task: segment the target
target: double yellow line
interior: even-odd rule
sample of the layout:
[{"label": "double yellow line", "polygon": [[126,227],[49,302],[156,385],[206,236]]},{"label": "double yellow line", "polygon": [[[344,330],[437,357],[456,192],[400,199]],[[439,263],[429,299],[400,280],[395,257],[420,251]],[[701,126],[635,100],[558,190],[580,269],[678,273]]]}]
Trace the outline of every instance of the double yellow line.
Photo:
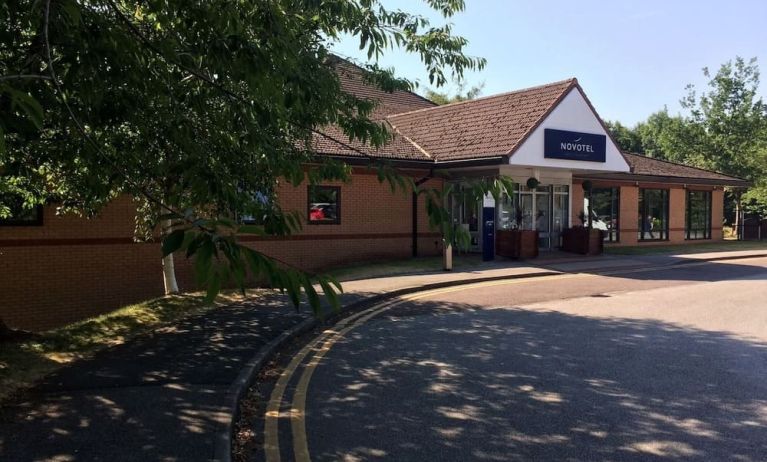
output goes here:
[{"label": "double yellow line", "polygon": [[[421,292],[378,304],[341,320],[330,329],[326,330],[299,351],[292,359],[280,376],[273,389],[266,409],[264,433],[264,445],[266,462],[281,462],[279,435],[279,419],[286,417],[290,418],[293,441],[294,456],[295,462],[309,462],[311,458],[309,452],[306,430],[305,409],[308,387],[313,373],[321,360],[337,341],[352,330],[385,311],[408,302],[436,295],[484,287],[527,283],[543,279],[550,279],[551,275],[530,278],[483,282]],[[283,413],[281,409],[286,390],[296,371],[311,352],[315,353],[304,368],[295,390],[290,411]],[[593,276],[585,274],[565,274],[555,276],[560,279]]]},{"label": "double yellow line", "polygon": [[[279,437],[279,422],[282,417],[290,417],[293,441],[294,459],[298,462],[307,462],[311,460],[307,440],[305,414],[306,399],[310,380],[321,360],[336,342],[350,331],[385,311],[407,302],[441,294],[486,287],[527,283],[543,280],[614,276],[618,275],[701,266],[710,262],[702,261],[676,266],[617,269],[598,273],[565,273],[553,276],[541,276],[518,279],[483,282],[421,292],[378,304],[372,307],[343,319],[301,349],[292,359],[280,376],[272,392],[266,409],[264,433],[266,462],[277,462],[281,460]],[[290,411],[284,415],[281,410],[285,392],[297,369],[311,352],[315,353],[304,368],[295,390]]]}]

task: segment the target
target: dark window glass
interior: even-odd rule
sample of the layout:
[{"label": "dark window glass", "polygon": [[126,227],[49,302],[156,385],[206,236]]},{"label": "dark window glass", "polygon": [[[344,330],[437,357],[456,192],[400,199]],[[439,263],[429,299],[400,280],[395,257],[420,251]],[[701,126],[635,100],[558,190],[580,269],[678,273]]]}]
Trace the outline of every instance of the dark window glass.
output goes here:
[{"label": "dark window glass", "polygon": [[[243,214],[239,216],[239,222],[246,225],[265,225],[265,218],[264,213],[257,213],[255,214]],[[256,202],[258,202],[262,207],[267,207],[269,203],[269,198],[264,194],[260,192],[256,192],[254,197]]]},{"label": "dark window glass", "polygon": [[638,235],[638,239],[643,241],[652,240],[668,240],[668,223],[669,191],[664,189],[639,189],[639,213],[638,222],[639,228]]},{"label": "dark window glass", "polygon": [[596,229],[600,229],[605,231],[604,241],[608,242],[619,242],[619,223],[620,201],[620,188],[593,188],[591,192],[591,201],[592,227]]},{"label": "dark window glass", "polygon": [[41,226],[43,223],[43,210],[42,206],[35,206],[31,208],[25,207],[23,200],[20,196],[12,195],[2,195],[0,198],[0,206],[7,207],[10,211],[10,216],[4,218],[0,218],[0,226]]},{"label": "dark window glass", "polygon": [[691,240],[698,239],[711,239],[711,220],[712,216],[711,199],[711,191],[688,191],[686,205],[686,238]]},{"label": "dark window glass", "polygon": [[332,186],[309,186],[308,191],[308,222],[311,224],[340,224],[340,188]]}]

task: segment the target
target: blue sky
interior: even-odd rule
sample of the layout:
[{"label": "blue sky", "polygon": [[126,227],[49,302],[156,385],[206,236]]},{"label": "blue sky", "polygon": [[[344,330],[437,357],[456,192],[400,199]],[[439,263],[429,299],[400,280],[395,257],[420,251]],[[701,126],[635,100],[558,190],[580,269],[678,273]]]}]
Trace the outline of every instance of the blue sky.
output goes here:
[{"label": "blue sky", "polygon": [[[466,10],[451,19],[456,33],[469,39],[468,54],[486,57],[489,65],[482,71],[468,74],[465,79],[469,85],[484,82],[483,96],[574,77],[578,79],[600,115],[605,119],[632,125],[666,105],[673,114],[680,110],[678,100],[686,94],[685,87],[689,82],[703,90],[706,82],[701,69],[706,66],[713,70],[736,56],[757,57],[763,76],[760,93],[767,96],[767,21],[767,0],[694,1],[648,0],[643,1],[487,0],[466,0]],[[417,58],[396,50],[383,59],[380,64],[396,68],[398,75],[421,81],[423,90],[429,82]],[[385,6],[429,14],[435,25],[446,22],[415,0],[384,0]],[[343,41],[335,47],[340,55],[364,58],[356,41]]]}]

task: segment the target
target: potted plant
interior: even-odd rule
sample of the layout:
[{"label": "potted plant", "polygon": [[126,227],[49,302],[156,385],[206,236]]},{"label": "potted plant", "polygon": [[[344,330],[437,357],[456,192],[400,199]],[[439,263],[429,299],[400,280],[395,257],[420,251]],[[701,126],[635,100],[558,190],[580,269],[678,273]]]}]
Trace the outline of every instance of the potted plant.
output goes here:
[{"label": "potted plant", "polygon": [[583,182],[584,193],[589,197],[588,210],[580,212],[578,216],[581,222],[581,226],[576,226],[563,230],[562,235],[562,250],[585,255],[599,255],[603,253],[604,247],[604,231],[602,230],[593,228],[593,211],[591,207],[592,202],[591,197],[592,183],[588,180]]},{"label": "potted plant", "polygon": [[538,231],[522,229],[524,218],[524,212],[521,207],[517,206],[515,210],[515,217],[512,229],[496,230],[496,254],[505,257],[519,259],[533,258],[538,256]]}]

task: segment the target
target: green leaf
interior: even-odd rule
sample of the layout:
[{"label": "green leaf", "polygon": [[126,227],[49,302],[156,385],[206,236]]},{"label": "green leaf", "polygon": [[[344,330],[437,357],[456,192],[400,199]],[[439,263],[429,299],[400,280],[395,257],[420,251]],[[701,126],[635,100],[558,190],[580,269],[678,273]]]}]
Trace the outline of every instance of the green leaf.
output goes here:
[{"label": "green leaf", "polygon": [[213,272],[208,282],[206,294],[205,300],[204,298],[205,303],[212,303],[220,292],[222,279],[221,275],[217,272]]},{"label": "green leaf", "polygon": [[322,307],[320,298],[309,277],[305,274],[303,274],[301,280],[302,278],[302,284],[306,293],[308,302],[314,314],[317,315],[322,316]]},{"label": "green leaf", "polygon": [[330,282],[322,278],[318,281],[322,289],[323,294],[330,304],[334,311],[340,311],[340,301],[337,293],[335,289]]},{"label": "green leaf", "polygon": [[162,246],[162,252],[164,257],[180,249],[184,242],[185,234],[185,230],[177,229],[172,232],[163,239]]}]

